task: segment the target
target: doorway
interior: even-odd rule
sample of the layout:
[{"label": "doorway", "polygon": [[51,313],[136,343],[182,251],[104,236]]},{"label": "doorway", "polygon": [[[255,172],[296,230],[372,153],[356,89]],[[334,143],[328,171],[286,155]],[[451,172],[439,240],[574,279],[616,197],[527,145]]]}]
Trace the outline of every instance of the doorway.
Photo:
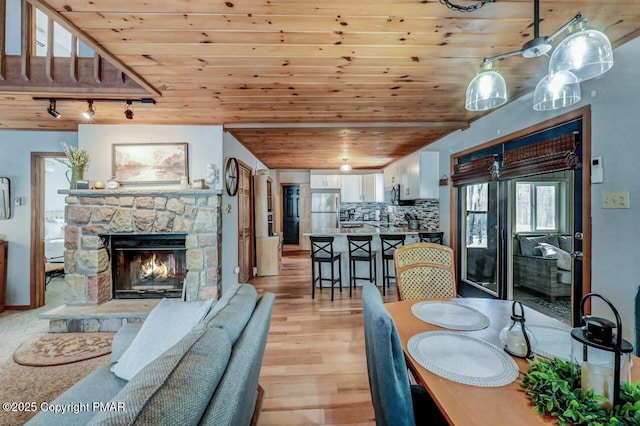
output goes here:
[{"label": "doorway", "polygon": [[296,184],[292,185],[283,185],[283,244],[292,245],[299,245],[300,216],[300,211],[299,207],[300,199],[300,186]]},{"label": "doorway", "polygon": [[588,107],[484,145],[476,151],[469,150],[452,157],[455,172],[452,178],[455,186],[452,207],[455,217],[452,242],[459,255],[457,261],[459,281],[458,293],[466,297],[488,297],[519,300],[531,307],[571,325],[578,322],[578,305],[582,295],[590,292],[590,202],[589,169],[579,166],[590,162],[590,111]]},{"label": "doorway", "polygon": [[64,221],[65,195],[56,192],[60,189],[66,189],[69,185],[66,176],[67,167],[55,159],[65,158],[64,153],[48,152],[32,152],[31,157],[31,201],[32,205],[31,218],[31,269],[30,273],[31,299],[30,308],[38,308],[46,304],[54,307],[64,303],[64,296],[63,292],[64,284],[63,278],[64,270]]}]

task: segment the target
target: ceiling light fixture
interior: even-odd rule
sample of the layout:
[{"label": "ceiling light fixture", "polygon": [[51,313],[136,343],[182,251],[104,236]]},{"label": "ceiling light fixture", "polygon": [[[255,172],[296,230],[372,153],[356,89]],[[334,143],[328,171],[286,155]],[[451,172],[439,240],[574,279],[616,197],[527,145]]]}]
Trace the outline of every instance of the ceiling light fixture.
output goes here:
[{"label": "ceiling light fixture", "polygon": [[53,117],[57,119],[61,117],[61,114],[57,111],[56,106],[56,99],[50,99],[49,102],[49,107],[47,108],[47,112]]},{"label": "ceiling light fixture", "polygon": [[[549,36],[540,36],[539,0],[534,0],[534,38],[526,42],[519,50],[484,58],[481,68],[467,88],[465,106],[469,111],[482,111],[500,106],[507,102],[505,81],[493,68],[492,63],[513,56],[520,55],[525,58],[534,58],[546,55],[553,47],[552,43],[555,38],[568,29],[571,34],[560,43],[552,54],[549,66],[549,76],[539,83],[536,89],[538,96],[534,95],[534,109],[539,110],[557,109],[568,106],[580,100],[579,86],[576,93],[575,84],[602,74],[613,66],[613,52],[608,38],[602,32],[592,29],[586,29],[586,19],[579,13]],[[561,88],[557,85],[563,81],[573,87]],[[557,78],[553,76],[566,71],[570,72]]]},{"label": "ceiling light fixture", "polygon": [[93,100],[89,100],[87,101],[88,105],[88,109],[84,112],[82,114],[83,118],[86,119],[91,119],[95,114],[95,110],[93,106]]},{"label": "ceiling light fixture", "polygon": [[[125,117],[128,119],[133,119],[134,112],[133,111],[132,105],[137,102],[143,104],[151,104],[155,105],[156,103],[155,99],[151,98],[125,99],[101,98],[94,98],[86,101],[88,105],[88,109],[82,113],[82,117],[87,120],[92,118],[95,114],[96,110],[94,106],[95,102],[111,102],[126,103],[127,107],[125,111]],[[54,118],[60,118],[61,114],[56,111],[56,103],[62,101],[67,102],[78,102],[85,101],[84,99],[74,98],[53,98],[33,97],[32,100],[37,101],[49,101],[49,106],[46,111]]]},{"label": "ceiling light fixture", "polygon": [[130,109],[132,106],[132,101],[128,100],[126,102],[126,108],[124,112],[126,119],[131,120],[132,120],[134,115],[134,111],[131,109]]},{"label": "ceiling light fixture", "polygon": [[344,165],[341,165],[340,170],[342,172],[348,172],[352,170],[352,166],[351,165],[347,163],[348,159],[349,158],[343,158]]}]

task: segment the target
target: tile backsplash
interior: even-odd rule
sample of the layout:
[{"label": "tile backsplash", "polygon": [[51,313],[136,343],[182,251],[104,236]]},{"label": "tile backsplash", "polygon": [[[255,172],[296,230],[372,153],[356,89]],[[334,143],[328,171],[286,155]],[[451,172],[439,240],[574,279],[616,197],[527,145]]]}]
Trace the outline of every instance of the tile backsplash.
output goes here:
[{"label": "tile backsplash", "polygon": [[439,231],[439,200],[417,200],[413,206],[395,206],[388,203],[340,203],[340,221],[372,221],[389,222],[396,226],[407,226],[407,221],[404,214],[408,213],[417,217],[420,223],[420,228],[429,231]]}]

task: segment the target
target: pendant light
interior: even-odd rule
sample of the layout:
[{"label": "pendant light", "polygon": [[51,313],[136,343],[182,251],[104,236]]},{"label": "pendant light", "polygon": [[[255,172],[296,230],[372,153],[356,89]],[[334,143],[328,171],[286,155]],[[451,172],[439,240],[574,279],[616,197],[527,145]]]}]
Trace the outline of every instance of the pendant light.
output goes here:
[{"label": "pendant light", "polygon": [[581,19],[578,23],[572,26],[569,30],[571,32],[558,46],[554,51],[551,57],[549,65],[549,74],[552,75],[565,71],[571,71],[576,77],[578,82],[584,81],[598,76],[609,70],[614,65],[613,56],[613,50],[609,39],[601,32],[594,29],[586,28],[586,19]]},{"label": "pendant light", "polygon": [[351,165],[347,163],[348,159],[349,158],[344,158],[343,160],[344,164],[342,166],[341,164],[340,171],[343,172],[348,172],[352,170],[352,166]]},{"label": "pendant light", "polygon": [[[503,105],[507,100],[506,84],[503,77],[496,71],[492,69],[492,62],[519,55],[525,58],[535,58],[547,55],[553,48],[553,40],[568,29],[572,33],[561,42],[552,54],[549,67],[549,76],[540,81],[534,93],[534,110],[550,110],[568,106],[580,101],[579,82],[602,74],[613,66],[613,56],[610,42],[603,33],[585,27],[586,20],[579,13],[549,36],[540,36],[539,0],[534,0],[534,38],[526,42],[519,50],[484,58],[480,70],[469,84],[466,94],[465,107],[471,111],[483,111]],[[569,70],[570,74],[564,74],[557,79],[552,76]],[[562,81],[568,86],[564,88]]]},{"label": "pendant light", "polygon": [[534,110],[541,111],[553,110],[566,107],[579,102],[581,98],[581,92],[580,85],[575,75],[569,71],[565,71],[552,75],[546,75],[537,85],[534,93],[533,102],[533,106]]},{"label": "pendant light", "polygon": [[500,73],[492,68],[492,62],[485,60],[481,66],[481,69],[471,81],[467,88],[465,106],[467,110],[474,111],[482,111],[498,107],[507,101],[507,93],[506,82]]}]

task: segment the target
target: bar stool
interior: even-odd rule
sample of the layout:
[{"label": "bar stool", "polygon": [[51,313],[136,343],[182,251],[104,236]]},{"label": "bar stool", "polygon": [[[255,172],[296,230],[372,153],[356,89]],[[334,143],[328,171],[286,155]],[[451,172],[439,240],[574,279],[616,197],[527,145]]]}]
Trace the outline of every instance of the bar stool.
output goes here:
[{"label": "bar stool", "polygon": [[406,236],[405,234],[380,234],[382,257],[383,279],[383,295],[385,295],[385,287],[390,287],[391,278],[395,279],[395,271],[393,276],[390,272],[389,262],[393,263],[393,254],[396,248],[404,245]]},{"label": "bar stool", "polygon": [[[331,285],[331,301],[334,301],[334,286],[337,281],[339,285],[340,292],[342,292],[341,267],[341,252],[334,252],[333,245],[334,237],[330,236],[324,237],[314,236],[310,236],[312,268],[312,299],[314,299],[316,283],[319,282],[322,291],[322,281],[329,281]],[[322,266],[324,262],[330,264],[331,274],[331,278],[323,278],[322,273]],[[336,259],[338,261],[337,274],[337,278],[335,272],[335,265]],[[318,272],[316,277],[315,265],[318,264]]]},{"label": "bar stool", "polygon": [[[374,283],[376,282],[377,271],[376,260],[376,253],[372,249],[372,235],[347,235],[349,250],[350,293],[350,298],[352,295],[352,289],[356,287],[356,279],[364,279]],[[357,262],[367,262],[369,271],[368,277],[360,277],[356,275],[356,268]]]},{"label": "bar stool", "polygon": [[443,243],[443,232],[419,232],[418,234],[420,242],[429,242],[438,244],[442,245]]}]

